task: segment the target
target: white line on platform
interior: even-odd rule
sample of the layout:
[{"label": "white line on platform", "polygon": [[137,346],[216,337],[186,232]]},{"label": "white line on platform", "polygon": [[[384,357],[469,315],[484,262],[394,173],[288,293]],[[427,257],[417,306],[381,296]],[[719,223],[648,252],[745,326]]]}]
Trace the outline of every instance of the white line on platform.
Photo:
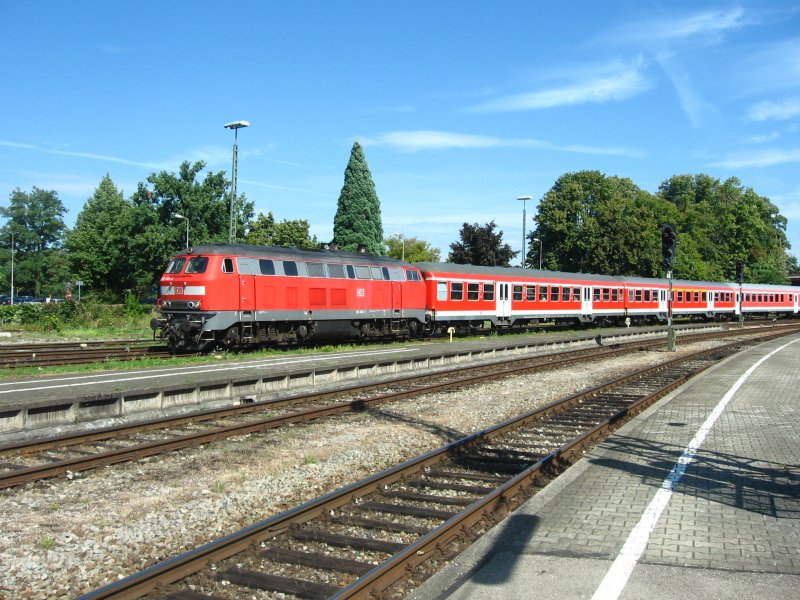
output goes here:
[{"label": "white line on platform", "polygon": [[795,340],[776,349],[763,357],[749,368],[728,391],[707,418],[661,485],[659,490],[644,512],[640,520],[631,532],[619,554],[593,596],[592,600],[616,600],[626,585],[634,568],[645,549],[651,535],[661,514],[668,503],[675,489],[716,421],[735,394],[756,369],[772,356],[792,344],[800,340]]}]

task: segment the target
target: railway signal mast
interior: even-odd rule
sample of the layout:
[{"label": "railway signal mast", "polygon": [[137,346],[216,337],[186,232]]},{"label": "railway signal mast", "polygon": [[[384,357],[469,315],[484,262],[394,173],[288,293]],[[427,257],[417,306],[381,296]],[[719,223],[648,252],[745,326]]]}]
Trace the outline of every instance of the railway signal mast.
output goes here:
[{"label": "railway signal mast", "polygon": [[744,328],[743,300],[743,294],[742,290],[743,280],[743,261],[736,261],[736,281],[739,285],[739,292],[738,296],[739,302],[739,320],[740,328]]},{"label": "railway signal mast", "polygon": [[662,250],[662,264],[667,271],[667,275],[669,286],[667,301],[668,331],[668,345],[667,350],[673,352],[676,350],[675,341],[675,332],[673,326],[672,317],[673,291],[672,278],[677,249],[677,236],[675,228],[672,224],[666,223],[661,227]]}]

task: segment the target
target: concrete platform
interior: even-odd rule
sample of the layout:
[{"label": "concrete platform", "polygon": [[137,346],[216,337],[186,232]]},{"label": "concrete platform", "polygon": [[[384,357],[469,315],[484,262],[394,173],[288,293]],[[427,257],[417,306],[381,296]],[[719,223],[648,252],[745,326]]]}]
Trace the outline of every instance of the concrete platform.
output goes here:
[{"label": "concrete platform", "polygon": [[[254,359],[243,355],[241,360],[198,364],[139,369],[134,364],[128,370],[0,381],[0,444],[31,436],[55,435],[82,428],[88,423],[101,427],[162,416],[269,399],[312,389],[333,389],[370,381],[450,368],[478,361],[504,360],[530,354],[560,351],[594,344],[595,336],[601,335],[607,344],[665,336],[663,326],[508,336],[490,336],[469,340],[369,347],[359,350],[326,353],[290,354]],[[682,326],[679,333],[718,329],[726,325]]]},{"label": "concrete platform", "polygon": [[719,364],[646,411],[585,457],[413,594],[413,600],[542,598],[553,599],[673,599],[677,598],[800,599],[800,335],[771,341]]}]

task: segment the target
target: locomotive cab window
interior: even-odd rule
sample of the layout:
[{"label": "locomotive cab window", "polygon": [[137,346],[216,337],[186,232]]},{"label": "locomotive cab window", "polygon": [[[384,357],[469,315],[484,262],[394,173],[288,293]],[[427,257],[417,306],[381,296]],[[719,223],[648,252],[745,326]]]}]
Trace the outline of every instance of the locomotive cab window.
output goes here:
[{"label": "locomotive cab window", "polygon": [[185,273],[189,274],[194,273],[205,273],[208,263],[208,257],[192,257],[188,262],[186,268]]},{"label": "locomotive cab window", "polygon": [[234,271],[234,266],[233,259],[231,258],[224,258],[223,261],[222,269],[223,273],[233,273]]},{"label": "locomotive cab window", "polygon": [[186,258],[176,258],[171,260],[167,267],[165,272],[168,274],[176,274],[181,272],[186,261]]},{"label": "locomotive cab window", "polygon": [[421,278],[419,272],[414,270],[407,270],[405,271],[406,279],[409,281],[421,281]]}]

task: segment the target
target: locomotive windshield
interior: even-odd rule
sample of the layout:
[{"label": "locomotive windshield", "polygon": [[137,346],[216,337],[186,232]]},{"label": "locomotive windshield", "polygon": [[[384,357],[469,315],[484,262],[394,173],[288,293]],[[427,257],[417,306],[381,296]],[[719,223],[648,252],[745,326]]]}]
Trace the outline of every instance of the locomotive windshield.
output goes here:
[{"label": "locomotive windshield", "polygon": [[186,261],[186,258],[179,257],[171,260],[167,267],[165,271],[168,274],[176,274],[181,272]]},{"label": "locomotive windshield", "polygon": [[208,257],[192,257],[189,261],[186,267],[186,274],[197,273],[205,273],[208,263]]}]

